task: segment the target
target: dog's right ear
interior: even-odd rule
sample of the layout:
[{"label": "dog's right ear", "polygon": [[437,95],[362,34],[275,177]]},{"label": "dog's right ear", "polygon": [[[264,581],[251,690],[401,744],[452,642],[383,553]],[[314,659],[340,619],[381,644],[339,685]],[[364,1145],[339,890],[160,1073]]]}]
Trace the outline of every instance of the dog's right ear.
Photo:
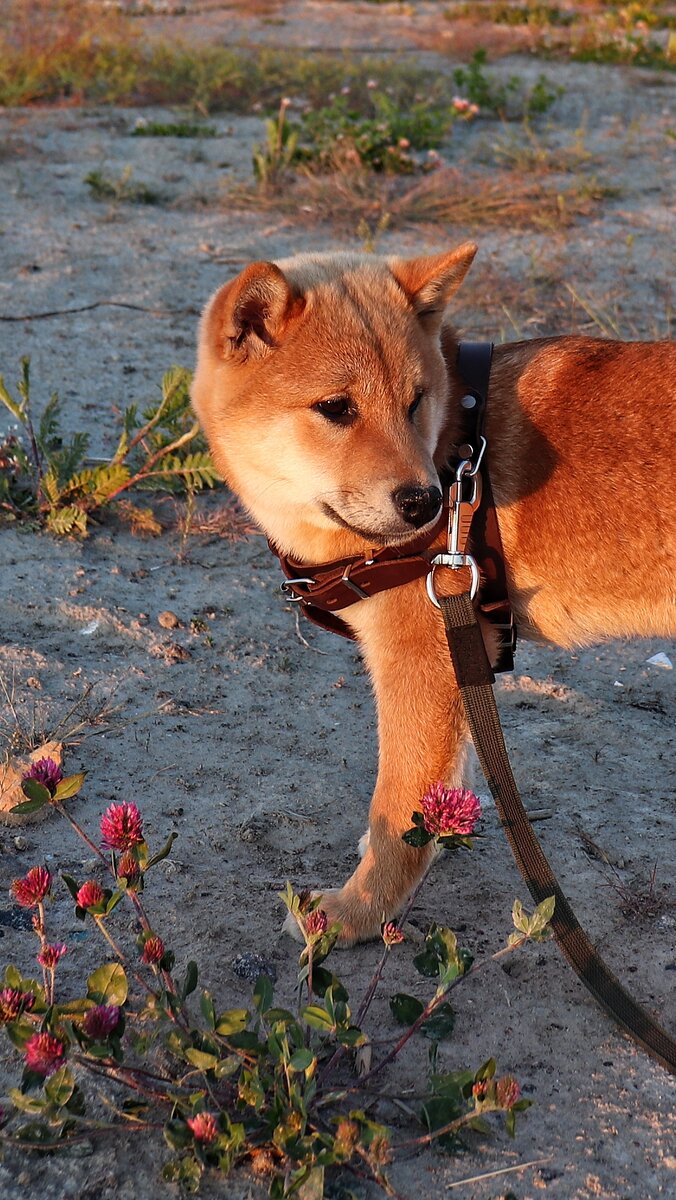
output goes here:
[{"label": "dog's right ear", "polygon": [[282,271],[273,262],[257,262],[250,265],[234,280],[222,287],[213,298],[205,315],[209,345],[218,358],[243,362],[249,359],[259,359],[270,353],[279,343],[285,328],[291,318],[300,314],[304,306],[303,298],[294,292]]}]

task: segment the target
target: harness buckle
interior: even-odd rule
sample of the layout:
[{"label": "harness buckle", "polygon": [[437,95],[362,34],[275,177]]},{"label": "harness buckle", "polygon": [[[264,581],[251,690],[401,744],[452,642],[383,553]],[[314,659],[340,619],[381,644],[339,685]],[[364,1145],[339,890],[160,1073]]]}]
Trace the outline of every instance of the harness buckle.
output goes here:
[{"label": "harness buckle", "polygon": [[294,603],[304,603],[308,598],[302,595],[292,594],[292,590],[295,585],[315,585],[317,581],[313,578],[305,577],[299,577],[283,580],[280,586],[281,591],[285,593],[288,601]]}]

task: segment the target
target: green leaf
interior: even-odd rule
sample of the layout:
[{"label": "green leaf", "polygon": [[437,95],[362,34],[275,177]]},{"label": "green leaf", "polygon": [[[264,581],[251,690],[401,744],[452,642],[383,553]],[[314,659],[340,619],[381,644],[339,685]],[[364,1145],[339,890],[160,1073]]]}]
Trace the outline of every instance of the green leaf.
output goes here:
[{"label": "green leaf", "polygon": [[171,1149],[179,1151],[192,1144],[193,1138],[191,1131],[185,1122],[179,1119],[171,1119],[164,1124],[163,1133],[165,1140]]},{"label": "green leaf", "polygon": [[298,1200],[323,1200],[324,1196],[324,1167],[320,1166],[315,1166],[301,1185],[297,1191]]},{"label": "green leaf", "polygon": [[87,530],[87,513],[80,507],[76,505],[69,505],[64,507],[51,509],[47,515],[47,528],[55,534],[64,536],[76,532],[84,536]]},{"label": "green leaf", "polygon": [[6,1033],[9,1039],[15,1047],[21,1051],[25,1049],[26,1044],[35,1031],[33,1027],[27,1022],[20,1019],[13,1022],[5,1026]]},{"label": "green leaf", "polygon": [[166,858],[170,852],[174,842],[178,836],[177,832],[172,832],[162,848],[154,855],[149,860],[146,866],[146,870],[155,865]]},{"label": "green leaf", "polygon": [[242,1064],[241,1058],[234,1053],[219,1061],[214,1070],[215,1075],[218,1079],[230,1077],[238,1071]]},{"label": "green leaf", "polygon": [[15,1132],[17,1139],[23,1142],[30,1142],[35,1145],[58,1145],[58,1137],[45,1125],[41,1122],[37,1122],[28,1123],[19,1127]]},{"label": "green leaf", "polygon": [[195,991],[198,981],[198,968],[196,962],[190,960],[187,965],[185,979],[181,991],[181,999],[183,1000],[189,995]]},{"label": "green leaf", "polygon": [[402,836],[402,840],[412,847],[416,848],[420,848],[425,846],[434,839],[434,836],[421,827],[415,827],[405,832]]},{"label": "green leaf", "polygon": [[81,1016],[93,1007],[93,1002],[85,998],[74,999],[55,1006],[55,1011],[58,1016],[67,1019]]},{"label": "green leaf", "polygon": [[195,1193],[199,1190],[200,1182],[203,1171],[203,1165],[194,1157],[190,1156],[181,1160],[178,1175],[178,1180],[180,1185],[183,1190],[189,1193]]},{"label": "green leaf", "polygon": [[550,922],[554,914],[555,909],[556,897],[552,895],[541,902],[536,908],[533,915],[533,920],[537,919],[538,924],[543,928]]},{"label": "green leaf", "polygon": [[8,1090],[8,1095],[17,1109],[23,1112],[35,1115],[43,1112],[47,1106],[47,1102],[42,1098],[26,1096],[19,1088],[12,1088]]},{"label": "green leaf", "polygon": [[[462,1115],[463,1106],[451,1097],[431,1097],[425,1101],[422,1107],[422,1117],[430,1133],[435,1131],[458,1119]],[[448,1153],[456,1153],[463,1147],[457,1133],[449,1132],[435,1139],[433,1145],[437,1148]]]},{"label": "green leaf", "polygon": [[[43,799],[37,799],[37,798],[22,802],[12,808],[12,813],[19,815],[28,815],[38,811],[44,806],[45,802]],[[30,782],[34,781],[26,781]]]},{"label": "green leaf", "polygon": [[216,1023],[216,1031],[219,1035],[227,1037],[241,1032],[245,1030],[249,1017],[249,1013],[247,1009],[234,1009],[225,1011],[218,1016]]},{"label": "green leaf", "polygon": [[84,783],[86,776],[86,772],[80,772],[64,778],[57,786],[55,791],[54,798],[55,801],[61,801],[70,798],[79,792]]},{"label": "green leaf", "polygon": [[51,794],[47,787],[35,779],[30,778],[23,781],[21,785],[22,791],[29,800],[36,802],[38,808],[42,805],[51,801]]},{"label": "green leaf", "polygon": [[482,1116],[474,1116],[468,1123],[468,1127],[483,1135],[489,1135],[491,1132],[491,1126]]},{"label": "green leaf", "polygon": [[460,1070],[441,1074],[433,1074],[431,1078],[431,1086],[435,1095],[451,1098],[460,1104],[464,1094],[471,1094],[471,1089],[474,1082],[474,1072],[469,1070]]},{"label": "green leaf", "polygon": [[301,1011],[301,1017],[306,1023],[312,1027],[325,1032],[333,1029],[333,1021],[325,1009],[319,1006],[306,1006]]},{"label": "green leaf", "polygon": [[336,1031],[336,1035],[337,1041],[343,1045],[354,1047],[364,1045],[367,1041],[366,1035],[356,1025],[344,1026],[340,1025]]},{"label": "green leaf", "polygon": [[433,925],[426,937],[424,950],[413,958],[414,964],[419,973],[426,977],[435,977],[439,975],[444,967],[460,963],[457,947],[457,939],[453,931],[445,927]]},{"label": "green leaf", "polygon": [[393,1016],[398,1023],[409,1026],[414,1023],[424,1010],[424,1005],[420,1000],[412,996],[402,993],[397,993],[390,998],[389,1005]]},{"label": "green leaf", "polygon": [[111,894],[108,899],[105,906],[105,914],[106,916],[110,914],[120,902],[125,894],[123,890],[117,890]]},{"label": "green leaf", "polygon": [[290,913],[297,914],[300,909],[300,904],[298,895],[294,891],[291,882],[287,880],[285,890],[277,894],[287,908]]},{"label": "green leaf", "polygon": [[274,993],[272,982],[266,974],[262,973],[257,978],[253,993],[253,997],[254,1003],[257,1009],[262,1015],[271,1007]]},{"label": "green leaf", "polygon": [[289,1060],[289,1065],[293,1071],[303,1072],[307,1070],[316,1060],[314,1055],[310,1049],[306,1048],[302,1048],[295,1051]]},{"label": "green leaf", "polygon": [[5,969],[4,982],[6,986],[20,990],[22,987],[22,976],[16,967],[10,964],[8,964]]},{"label": "green leaf", "polygon": [[455,1013],[450,1003],[446,1001],[439,1006],[423,1024],[420,1031],[424,1037],[436,1041],[441,1040],[449,1036],[453,1031],[455,1020]]},{"label": "green leaf", "polygon": [[97,1004],[115,1005],[120,1006],[126,1001],[128,993],[128,983],[124,969],[120,963],[107,963],[100,967],[89,976],[87,983],[88,990],[86,995]]},{"label": "green leaf", "polygon": [[66,1105],[71,1098],[75,1089],[75,1079],[68,1067],[64,1066],[51,1075],[45,1085],[45,1093],[50,1101],[59,1108]]},{"label": "green leaf", "polygon": [[528,933],[529,919],[527,914],[524,909],[522,902],[517,898],[514,902],[512,912],[512,919],[515,929],[522,933]]},{"label": "green leaf", "polygon": [[191,1047],[184,1051],[185,1058],[192,1064],[200,1070],[205,1071],[212,1069],[216,1066],[219,1060],[217,1055],[208,1053]]},{"label": "green leaf", "polygon": [[313,963],[312,992],[320,997],[324,996],[328,988],[331,988],[332,994],[335,1001],[342,1001],[346,1003],[349,998],[348,992],[338,978],[334,975],[326,968]]},{"label": "green leaf", "polygon": [[207,1023],[211,1029],[215,1029],[216,1025],[216,1021],[214,1003],[211,994],[206,990],[202,992],[200,999],[200,1007],[203,1015]]},{"label": "green leaf", "polygon": [[475,1074],[474,1079],[475,1082],[479,1082],[485,1080],[489,1080],[494,1077],[496,1069],[496,1063],[495,1059],[491,1057],[479,1068]]},{"label": "green leaf", "polygon": [[69,891],[73,899],[77,900],[77,894],[79,890],[77,883],[72,876],[62,871],[61,876]]}]

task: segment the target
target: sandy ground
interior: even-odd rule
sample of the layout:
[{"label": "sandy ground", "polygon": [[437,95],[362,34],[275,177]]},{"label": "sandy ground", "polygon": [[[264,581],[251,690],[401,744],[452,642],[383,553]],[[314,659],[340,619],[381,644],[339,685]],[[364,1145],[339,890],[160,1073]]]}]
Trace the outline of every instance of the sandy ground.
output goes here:
[{"label": "sandy ground", "polygon": [[[15,682],[19,713],[52,722],[92,684],[95,698],[119,706],[111,728],[69,751],[68,766],[89,771],[86,790],[73,809],[90,830],[111,798],[139,801],[155,845],[173,828],[180,838],[147,892],[148,905],[181,964],[194,956],[223,1007],[246,1001],[247,987],[231,969],[237,951],[259,951],[277,966],[280,997],[292,997],[296,951],[282,935],[278,891],[287,878],[309,888],[341,882],[353,868],[376,768],[374,719],[368,684],[354,646],[305,628],[312,650],[301,644],[262,536],[235,543],[195,536],[184,546],[174,529],[148,543],[107,522],[83,544],[7,528],[0,535],[0,671]],[[31,355],[36,400],[59,389],[68,429],[90,429],[94,451],[104,445],[114,425],[113,406],[151,398],[170,363],[192,364],[197,311],[213,288],[248,261],[314,247],[359,246],[359,237],[227,202],[225,190],[234,177],[247,178],[258,117],[216,117],[219,137],[202,142],[128,137],[137,117],[163,113],[90,109],[6,112],[0,161],[1,313],[18,316],[114,299],[144,306],[155,314],[105,307],[74,315],[0,323],[0,366],[10,382],[22,353]],[[647,663],[649,656],[674,647],[658,642],[608,645],[574,654],[522,646],[515,676],[501,678],[499,699],[515,770],[528,804],[552,812],[537,828],[575,907],[614,969],[664,1025],[676,1027],[673,891],[655,917],[622,915],[617,887],[645,892],[655,863],[657,891],[671,885],[676,808],[668,754],[673,721],[673,672]],[[458,991],[456,1033],[439,1051],[443,1069],[477,1065],[492,1052],[535,1102],[511,1143],[500,1130],[456,1160],[428,1153],[392,1168],[400,1195],[431,1200],[457,1180],[540,1158],[540,1166],[456,1189],[459,1196],[623,1200],[673,1195],[676,1176],[674,1089],[669,1077],[619,1035],[548,944]],[[458,313],[465,333],[508,335],[511,324],[541,333],[594,328],[563,286],[568,282],[638,338],[667,333],[671,179],[665,130],[670,122],[666,81],[650,72],[542,64],[513,58],[500,65],[504,73],[546,71],[567,88],[541,133],[556,145],[584,124],[591,170],[622,190],[589,217],[560,232],[480,230],[481,258]],[[436,868],[413,913],[408,942],[397,954],[373,1016],[373,1028],[392,1029],[386,998],[397,990],[424,992],[410,958],[431,919],[450,924],[477,955],[500,948],[514,896],[527,897],[488,800],[485,837],[475,853]],[[0,1195],[147,1199],[172,1191],[157,1180],[163,1149],[114,1139],[86,1156],[23,1160],[10,1152],[0,1164]],[[82,875],[93,866],[66,829],[51,823],[1,833],[0,891],[37,860]],[[50,911],[50,928],[71,947],[60,971],[65,993],[90,967],[99,948],[62,893]],[[155,207],[97,204],[82,181],[96,167],[117,175],[126,166],[166,194]],[[255,37],[322,42],[329,5],[287,5],[284,27],[257,19]],[[356,6],[355,39],[375,45],[401,34],[396,7]],[[450,227],[385,234],[380,250],[439,249],[469,232]],[[7,900],[0,902],[1,958],[30,968],[32,947]],[[492,121],[459,132],[449,154],[487,163],[494,139],[508,135]],[[365,945],[340,956],[335,966],[356,999],[365,986],[380,951]],[[413,1044],[387,1079],[392,1092],[419,1086],[427,1047]],[[243,1175],[225,1184],[207,1181],[205,1195],[256,1196],[261,1188]],[[177,613],[183,628],[167,632],[156,619],[165,608]],[[583,835],[593,838],[617,873],[589,855]],[[10,1086],[15,1056],[2,1043],[0,1065]],[[209,636],[189,632],[194,616],[205,619]],[[447,70],[447,59],[429,57],[430,69]]]}]

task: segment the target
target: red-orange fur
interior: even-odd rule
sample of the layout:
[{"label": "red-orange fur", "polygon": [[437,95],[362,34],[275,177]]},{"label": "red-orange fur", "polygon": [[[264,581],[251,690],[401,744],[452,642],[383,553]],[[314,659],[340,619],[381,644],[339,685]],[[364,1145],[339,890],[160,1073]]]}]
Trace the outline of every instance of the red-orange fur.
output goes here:
[{"label": "red-orange fur", "polygon": [[[392,507],[392,492],[411,480],[428,486],[453,452],[461,386],[454,369],[456,339],[442,313],[472,262],[476,247],[469,243],[448,254],[405,261],[367,256],[304,256],[276,264],[254,264],[212,297],[202,321],[193,399],[219,470],[282,550],[307,563],[329,560],[414,536]],[[671,343],[624,343],[564,336],[496,347],[487,412],[488,463],[498,511],[513,605],[522,633],[571,647],[613,636],[667,635],[676,631],[673,576],[676,517],[671,463],[676,419],[676,351]],[[344,944],[377,935],[382,921],[397,912],[427,863],[428,851],[415,851],[400,840],[427,785],[438,779],[460,782],[467,733],[439,613],[428,599],[422,581],[374,597],[343,611],[359,639],[372,680],[377,703],[380,755],[378,776],[370,811],[370,837],[361,864],[341,890],[323,894],[329,919],[341,921]],[[349,394],[359,415],[353,424],[339,429],[313,406],[336,394]],[[442,572],[434,582],[449,592],[467,586],[463,573]],[[415,386],[423,382],[427,395],[413,421],[407,416]],[[323,509],[329,494],[345,528]]]}]

